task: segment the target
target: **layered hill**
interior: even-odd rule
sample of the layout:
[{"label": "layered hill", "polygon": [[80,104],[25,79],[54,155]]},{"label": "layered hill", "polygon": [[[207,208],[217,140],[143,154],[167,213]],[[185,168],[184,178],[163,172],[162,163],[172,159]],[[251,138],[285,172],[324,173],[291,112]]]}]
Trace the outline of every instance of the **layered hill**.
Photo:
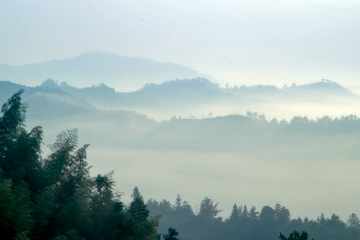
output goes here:
[{"label": "layered hill", "polygon": [[57,89],[77,97],[85,99],[96,106],[108,107],[143,107],[148,108],[181,106],[224,102],[239,101],[279,101],[327,101],[332,99],[345,98],[359,98],[350,91],[337,83],[326,80],[304,85],[294,85],[287,87],[279,88],[269,85],[245,86],[230,88],[222,88],[217,84],[203,78],[166,81],[160,84],[153,83],[144,85],[141,89],[131,92],[118,92],[114,89],[104,84],[94,85],[90,87],[78,88],[71,86],[65,82],[58,84],[55,80],[48,79],[41,84],[41,88]]},{"label": "layered hill", "polygon": [[95,84],[104,83],[121,91],[128,91],[138,89],[147,83],[161,83],[168,80],[188,78],[203,77],[199,72],[179,64],[169,63],[162,63],[147,59],[130,57],[119,56],[112,54],[100,52],[88,53],[68,59],[60,60],[52,60],[47,62],[17,66],[12,66],[5,64],[0,64],[0,80],[8,81],[29,86],[35,86],[41,84],[41,82],[49,78],[62,82],[65,81],[77,87],[83,87]]}]

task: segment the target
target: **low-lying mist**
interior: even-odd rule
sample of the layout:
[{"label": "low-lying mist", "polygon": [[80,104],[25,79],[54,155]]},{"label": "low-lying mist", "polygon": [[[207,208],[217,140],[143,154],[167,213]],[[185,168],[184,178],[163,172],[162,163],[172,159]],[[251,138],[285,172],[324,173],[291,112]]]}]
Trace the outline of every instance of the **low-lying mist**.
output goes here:
[{"label": "low-lying mist", "polygon": [[[290,209],[293,218],[306,216],[313,220],[323,212],[327,217],[334,213],[339,214],[342,219],[346,219],[351,213],[360,211],[357,202],[360,195],[356,188],[360,182],[358,175],[360,168],[358,161],[360,154],[358,146],[360,120],[353,116],[337,120],[326,118],[311,122],[304,118],[295,118],[289,123],[278,123],[241,116],[233,116],[202,119],[174,119],[170,121],[157,122],[131,112],[114,112],[95,115],[81,115],[71,118],[37,121],[44,129],[44,142],[48,144],[53,142],[57,133],[62,130],[74,127],[78,128],[81,143],[90,143],[88,154],[89,164],[100,173],[106,173],[115,170],[114,176],[118,189],[124,193],[122,199],[126,202],[131,200],[130,194],[134,186],[138,186],[146,199],[151,198],[172,200],[179,194],[193,206],[199,204],[204,197],[208,197],[219,203],[219,208],[224,209],[219,215],[225,218],[229,216],[233,203],[258,206],[273,205],[278,202]],[[27,126],[32,127],[33,122],[29,122]]]},{"label": "low-lying mist", "polygon": [[[78,128],[80,144],[90,143],[88,160],[98,173],[106,173],[115,170],[114,179],[119,190],[123,192],[122,201],[130,201],[131,190],[137,185],[145,198],[173,200],[179,194],[194,207],[206,196],[219,203],[219,208],[224,210],[219,214],[224,218],[228,217],[233,204],[263,207],[267,205],[272,206],[278,202],[290,209],[293,218],[306,216],[313,219],[322,213],[329,217],[333,212],[345,220],[351,213],[360,211],[357,202],[360,196],[356,188],[359,184],[359,164],[360,120],[355,116],[360,108],[360,98],[338,84],[328,81],[301,86],[293,86],[283,89],[267,86],[221,88],[203,79],[168,82],[161,85],[149,85],[141,90],[131,93],[119,93],[104,85],[81,90],[62,84],[63,90],[54,82],[48,81],[53,87],[25,88],[24,98],[29,104],[27,129],[40,125],[44,130],[44,145],[54,143],[57,134],[66,129]],[[21,86],[2,82],[9,91],[14,91]],[[193,88],[192,92],[185,91],[190,84]],[[49,153],[43,147],[44,155]]]}]

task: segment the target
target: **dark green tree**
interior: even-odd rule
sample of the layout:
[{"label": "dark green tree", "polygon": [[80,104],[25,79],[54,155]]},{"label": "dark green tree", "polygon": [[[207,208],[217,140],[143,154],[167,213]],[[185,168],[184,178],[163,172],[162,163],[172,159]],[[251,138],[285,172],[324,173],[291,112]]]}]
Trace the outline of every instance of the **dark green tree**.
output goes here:
[{"label": "dark green tree", "polygon": [[229,218],[229,221],[233,221],[238,220],[240,216],[238,208],[236,204],[234,204],[232,210],[231,214]]},{"label": "dark green tree", "polygon": [[275,213],[274,209],[269,206],[264,206],[261,211],[260,216],[259,214],[259,219],[262,221],[270,221],[274,220]]},{"label": "dark green tree", "polygon": [[256,211],[256,207],[254,206],[252,206],[248,214],[249,218],[253,220],[256,220],[257,219],[257,215],[260,213]]},{"label": "dark green tree", "polygon": [[306,240],[308,239],[308,235],[304,230],[300,235],[300,233],[294,230],[292,234],[291,232],[290,235],[287,239],[283,234],[280,233],[280,235],[279,239],[284,240]]},{"label": "dark green tree", "polygon": [[218,203],[214,204],[212,200],[206,197],[205,197],[204,201],[203,199],[200,205],[200,210],[198,216],[204,217],[207,218],[215,218],[219,212],[223,211],[222,210],[218,210],[217,207]]},{"label": "dark green tree", "polygon": [[353,213],[349,216],[349,217],[347,221],[347,227],[354,230],[360,231],[360,221],[357,215]]},{"label": "dark green tree", "polygon": [[168,234],[163,234],[163,236],[164,240],[179,240],[179,238],[175,236],[177,236],[180,234],[175,230],[177,229],[171,228],[168,229]]},{"label": "dark green tree", "polygon": [[32,196],[32,200],[35,195],[41,191],[44,185],[41,163],[41,156],[42,128],[38,126],[34,128],[28,133],[26,132],[25,128],[26,113],[27,105],[21,102],[21,96],[24,91],[20,90],[11,97],[2,107],[1,111],[3,115],[0,119],[0,168],[2,168],[4,177],[7,178],[11,178],[14,185],[15,186],[19,185],[24,182],[27,184]]},{"label": "dark green tree", "polygon": [[4,239],[29,239],[28,236],[32,227],[34,223],[34,220],[31,214],[32,212],[30,196],[30,192],[24,183],[18,186],[13,186],[11,179],[5,179],[2,175],[0,170],[0,227],[1,237]]},{"label": "dark green tree", "polygon": [[139,191],[137,187],[136,186],[133,190],[133,192],[131,196],[133,199],[140,198],[142,199],[143,198]]},{"label": "dark green tree", "polygon": [[128,212],[131,216],[129,224],[130,232],[128,232],[128,236],[130,235],[133,237],[130,239],[139,240],[152,239],[156,239],[157,235],[156,229],[159,223],[160,216],[149,217],[149,210],[147,209],[142,197],[137,187],[135,187],[132,194],[133,200],[130,205]]},{"label": "dark green tree", "polygon": [[182,206],[182,200],[179,194],[178,193],[176,200],[175,198],[175,203],[173,204],[173,208],[176,212],[176,210],[180,210]]},{"label": "dark green tree", "polygon": [[241,213],[241,218],[245,219],[248,218],[249,213],[247,209],[247,205],[245,204],[243,208],[242,215]]},{"label": "dark green tree", "polygon": [[286,208],[282,206],[278,203],[277,203],[274,210],[274,216],[278,221],[283,223],[288,222],[289,222],[291,218],[290,217],[290,211]]},{"label": "dark green tree", "polygon": [[47,185],[54,187],[54,202],[49,219],[49,226],[45,231],[48,238],[60,235],[66,235],[66,232],[74,230],[79,231],[87,225],[91,225],[89,208],[88,204],[91,197],[92,187],[92,180],[89,174],[89,168],[86,159],[86,150],[89,145],[85,145],[77,150],[78,138],[77,129],[74,129],[61,132],[58,136],[55,143],[49,146],[53,153],[48,156],[45,160],[45,168]]}]

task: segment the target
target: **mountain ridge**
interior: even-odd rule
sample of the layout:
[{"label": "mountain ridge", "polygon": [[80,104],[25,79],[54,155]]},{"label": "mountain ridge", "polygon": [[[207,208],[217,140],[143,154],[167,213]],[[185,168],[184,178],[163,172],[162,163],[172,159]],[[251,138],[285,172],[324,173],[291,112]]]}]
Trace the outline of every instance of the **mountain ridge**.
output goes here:
[{"label": "mountain ridge", "polygon": [[138,90],[130,92],[119,92],[103,83],[98,85],[94,85],[90,87],[80,88],[73,87],[65,82],[60,84],[50,79],[43,82],[41,87],[58,88],[63,91],[78,97],[84,98],[95,105],[97,101],[101,102],[101,105],[106,104],[119,105],[124,107],[129,106],[146,106],[153,107],[161,105],[194,103],[195,104],[205,102],[213,102],[234,99],[262,99],[303,100],[315,100],[342,97],[358,98],[359,97],[346,88],[334,82],[327,80],[317,82],[303,85],[293,85],[289,87],[278,88],[274,86],[270,85],[243,86],[231,88],[222,88],[216,83],[214,83],[204,78],[196,78],[194,79],[187,79],[166,81],[160,84],[148,83]]},{"label": "mountain ridge", "polygon": [[49,78],[55,79],[60,82],[66,81],[77,87],[84,87],[90,84],[98,84],[103,82],[118,89],[129,90],[137,89],[149,82],[160,83],[164,81],[180,78],[191,78],[205,76],[197,71],[180,64],[164,62],[158,62],[144,58],[126,57],[108,53],[100,52],[94,52],[92,53],[87,53],[71,58],[60,60],[51,60],[46,62],[22,65],[20,66],[13,66],[5,64],[0,64],[0,80],[6,80],[21,84],[34,86]]}]

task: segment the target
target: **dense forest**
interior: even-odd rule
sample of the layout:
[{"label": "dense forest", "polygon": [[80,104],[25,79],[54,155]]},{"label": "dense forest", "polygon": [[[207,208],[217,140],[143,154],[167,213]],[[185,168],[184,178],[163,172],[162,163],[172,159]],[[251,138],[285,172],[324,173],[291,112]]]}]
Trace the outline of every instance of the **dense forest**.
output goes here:
[{"label": "dense forest", "polygon": [[90,168],[86,161],[86,150],[90,145],[77,146],[78,137],[76,129],[64,131],[58,135],[55,143],[50,146],[52,153],[43,159],[41,155],[42,130],[40,126],[34,128],[29,132],[25,131],[26,105],[21,102],[22,90],[15,94],[3,105],[2,110],[3,115],[0,120],[0,165],[1,169],[0,188],[0,228],[2,239],[141,239],[156,239],[158,235],[156,231],[160,216],[151,217],[137,188],[134,189],[133,200],[129,206],[125,206],[120,200],[120,196],[112,179],[112,173],[91,177],[89,172]]},{"label": "dense forest", "polygon": [[[43,137],[43,132],[40,126],[35,127],[28,132],[25,125],[27,105],[21,101],[24,90],[19,90],[2,106],[0,122],[0,228],[2,239],[70,239],[124,239],[128,240],[147,239],[192,239],[196,240],[227,239],[278,239],[281,232],[287,235],[295,230],[300,232],[305,231],[315,240],[360,239],[360,221],[356,214],[351,214],[345,223],[335,213],[328,219],[322,214],[315,220],[291,218],[290,210],[278,203],[274,207],[265,206],[258,211],[255,206],[234,205],[230,216],[224,220],[217,215],[221,211],[212,199],[206,198],[195,209],[178,196],[173,204],[166,200],[158,201],[151,199],[146,202],[136,186],[133,191],[131,203],[127,204],[121,201],[121,192],[117,190],[111,173],[92,176],[86,160],[86,151],[89,145],[78,146],[78,134],[76,129],[66,130],[57,135],[56,142],[50,145],[51,154],[43,158],[41,149]],[[298,194],[307,194],[305,190]]]}]

